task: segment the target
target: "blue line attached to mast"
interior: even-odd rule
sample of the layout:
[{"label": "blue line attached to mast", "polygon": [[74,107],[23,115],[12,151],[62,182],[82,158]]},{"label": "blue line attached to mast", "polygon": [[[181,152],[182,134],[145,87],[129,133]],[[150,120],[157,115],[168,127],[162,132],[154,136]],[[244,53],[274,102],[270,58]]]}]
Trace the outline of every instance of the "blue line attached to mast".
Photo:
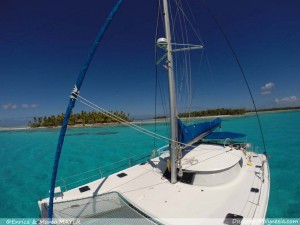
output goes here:
[{"label": "blue line attached to mast", "polygon": [[119,0],[115,5],[107,18],[105,22],[102,26],[98,34],[92,47],[89,52],[77,79],[76,84],[74,88],[70,97],[69,103],[66,111],[65,116],[60,133],[56,151],[52,174],[51,184],[50,189],[49,206],[48,211],[48,218],[49,224],[52,224],[53,212],[53,205],[54,191],[56,182],[57,172],[59,162],[62,148],[67,127],[72,110],[75,106],[76,98],[80,90],[80,88],[84,79],[94,54],[99,44],[103,37],[103,36],[114,16],[118,10],[123,0]]}]

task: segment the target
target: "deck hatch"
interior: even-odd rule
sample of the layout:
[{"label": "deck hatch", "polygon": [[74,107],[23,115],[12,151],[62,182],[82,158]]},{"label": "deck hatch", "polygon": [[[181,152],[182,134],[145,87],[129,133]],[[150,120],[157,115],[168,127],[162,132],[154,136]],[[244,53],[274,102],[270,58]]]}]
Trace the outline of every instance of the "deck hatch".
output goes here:
[{"label": "deck hatch", "polygon": [[251,188],[251,190],[249,191],[256,193],[260,192],[259,191],[259,189],[257,188]]},{"label": "deck hatch", "polygon": [[225,221],[224,219],[224,224],[232,225],[236,225],[241,224],[243,217],[243,216],[235,214],[229,213],[226,216]]},{"label": "deck hatch", "polygon": [[128,175],[125,173],[121,173],[116,175],[120,178],[122,178]]},{"label": "deck hatch", "polygon": [[87,191],[90,190],[89,186],[84,186],[80,188],[79,187],[79,191],[82,193]]}]

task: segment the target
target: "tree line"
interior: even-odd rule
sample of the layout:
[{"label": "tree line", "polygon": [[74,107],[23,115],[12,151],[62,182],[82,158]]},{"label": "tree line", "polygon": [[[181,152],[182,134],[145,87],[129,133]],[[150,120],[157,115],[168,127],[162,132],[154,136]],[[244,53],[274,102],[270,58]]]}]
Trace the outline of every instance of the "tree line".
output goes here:
[{"label": "tree line", "polygon": [[[179,115],[178,115],[180,118],[195,117],[217,116],[222,115],[242,115],[251,112],[255,112],[255,110],[237,109],[232,109],[221,108],[217,109],[211,109],[200,111],[196,111],[184,113],[179,113]],[[269,111],[288,110],[296,110],[300,109],[300,106],[295,106],[297,107],[282,107],[263,109],[259,109],[256,111],[260,112]],[[167,118],[167,116],[157,116],[153,119],[163,119]]]},{"label": "tree line", "polygon": [[[71,114],[68,125],[74,125],[78,124],[81,125],[103,123],[116,123],[117,121],[100,112],[89,112],[81,111],[81,113]],[[187,117],[203,117],[208,116],[231,115],[242,115],[249,112],[254,112],[254,110],[238,109],[232,109],[221,108],[217,109],[211,109],[200,111],[195,111],[188,113],[180,113],[178,116],[182,118]],[[40,117],[33,117],[33,121],[29,121],[28,126],[32,128],[41,127],[52,127],[61,126],[64,119],[64,114],[60,114],[56,116],[55,115]],[[288,107],[265,109],[259,109],[258,112],[267,111],[287,110],[300,109],[299,105],[298,107]],[[121,112],[115,111],[116,112],[109,111],[114,115],[126,121],[130,121],[129,114],[126,115],[122,110]],[[157,116],[156,119],[166,118],[166,116]]]},{"label": "tree line", "polygon": [[[211,109],[199,111],[188,112],[182,113],[180,113],[177,115],[181,118],[194,117],[203,117],[210,116],[229,115],[242,115],[248,112],[247,110],[243,109],[230,109],[220,108],[218,109]],[[168,117],[166,116],[157,116],[153,118],[156,119],[164,119]]]},{"label": "tree line", "polygon": [[187,113],[181,113],[180,112],[179,117],[201,117],[210,116],[227,115],[241,115],[246,113],[247,111],[244,109],[232,109],[221,108],[217,109],[211,109],[200,111],[195,111]]},{"label": "tree line", "polygon": [[[107,123],[117,123],[118,121],[110,117],[105,114],[98,112],[89,112],[81,111],[81,113],[72,113],[69,120],[68,125],[80,125],[84,126],[88,124]],[[64,118],[64,114],[60,114],[55,116],[55,115],[40,117],[33,117],[33,121],[29,121],[28,126],[32,128],[43,127],[52,127],[61,126],[63,122]],[[120,112],[116,111],[114,112],[110,111],[110,113],[117,117],[118,117],[126,121],[130,121],[129,116],[129,114],[127,114],[122,111]]]},{"label": "tree line", "polygon": [[[300,106],[297,106],[293,107],[279,107],[273,108],[263,109],[259,109],[257,110],[258,112],[271,111],[288,110],[299,110],[300,108]],[[246,112],[256,112],[253,110],[249,110]]]}]

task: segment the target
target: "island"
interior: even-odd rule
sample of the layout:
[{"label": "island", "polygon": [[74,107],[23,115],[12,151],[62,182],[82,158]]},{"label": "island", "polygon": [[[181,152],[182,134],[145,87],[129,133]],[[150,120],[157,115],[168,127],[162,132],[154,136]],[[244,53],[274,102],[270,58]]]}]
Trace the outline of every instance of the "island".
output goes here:
[{"label": "island", "polygon": [[[73,126],[79,126],[109,124],[117,124],[121,122],[112,118],[105,114],[98,112],[88,112],[82,111],[79,113],[72,113],[69,120],[68,125]],[[239,109],[233,109],[220,108],[216,109],[211,109],[199,111],[195,111],[186,113],[179,113],[178,117],[183,118],[209,117],[212,116],[236,116],[250,114],[255,113],[255,110]],[[33,121],[29,121],[28,126],[31,128],[48,127],[56,127],[61,126],[64,118],[64,114],[55,115],[40,117],[33,117]],[[257,112],[259,113],[277,111],[300,110],[300,105],[295,107],[284,107],[278,108],[258,109]],[[114,112],[110,111],[110,113],[124,121],[129,122],[133,121],[128,114],[122,111],[120,112],[116,111]],[[163,119],[167,118],[167,116],[157,116],[152,119]]]},{"label": "island", "polygon": [[[120,122],[110,117],[106,114],[98,112],[88,112],[82,111],[79,113],[72,113],[69,120],[68,125],[73,126],[81,126],[99,124],[105,124],[118,123]],[[64,118],[64,114],[60,114],[55,116],[55,115],[40,117],[33,117],[33,121],[29,121],[28,126],[31,128],[48,127],[46,128],[53,127],[57,127],[62,125]],[[130,122],[129,115],[122,111],[121,112],[115,111],[116,112],[110,111],[110,113],[124,121]]]}]

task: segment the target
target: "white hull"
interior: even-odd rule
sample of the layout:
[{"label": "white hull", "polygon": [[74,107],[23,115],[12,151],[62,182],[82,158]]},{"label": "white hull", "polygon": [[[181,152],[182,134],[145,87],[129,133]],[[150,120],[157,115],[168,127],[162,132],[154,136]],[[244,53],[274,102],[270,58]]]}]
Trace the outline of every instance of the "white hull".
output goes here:
[{"label": "white hull", "polygon": [[[225,224],[234,224],[225,219],[229,213],[244,217],[241,224],[262,224],[266,214],[269,196],[269,168],[265,155],[245,152],[227,146],[202,144],[190,151],[185,149],[182,163],[184,173],[194,173],[191,184],[179,182],[172,184],[163,175],[166,169],[168,154],[164,154],[142,165],[140,164],[82,186],[88,186],[90,190],[81,193],[78,188],[64,192],[62,196],[56,197],[54,201],[54,217],[79,218],[97,217],[112,209],[108,198],[104,200],[97,196],[107,193],[115,193],[121,195],[127,203],[129,203],[137,209],[162,224]],[[38,201],[43,217],[47,217],[47,206],[49,198]],[[117,175],[122,173],[128,174],[121,178]],[[251,159],[252,163],[249,163],[249,155],[252,155]],[[81,201],[76,200],[87,198]]]}]

